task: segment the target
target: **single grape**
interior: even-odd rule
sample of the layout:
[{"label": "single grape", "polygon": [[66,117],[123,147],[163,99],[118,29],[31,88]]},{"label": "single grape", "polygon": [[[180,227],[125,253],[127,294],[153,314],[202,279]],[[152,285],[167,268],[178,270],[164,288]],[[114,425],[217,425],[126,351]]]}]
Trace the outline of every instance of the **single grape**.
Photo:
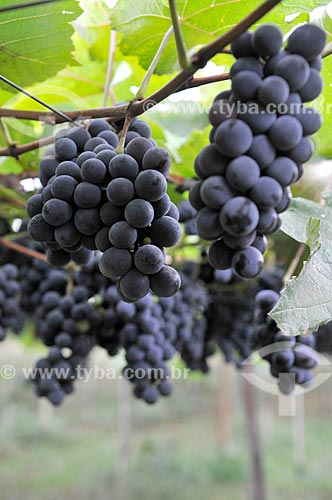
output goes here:
[{"label": "single grape", "polygon": [[265,78],[260,85],[257,92],[259,102],[264,106],[270,106],[272,105],[277,106],[283,103],[288,99],[290,91],[289,86],[285,79],[279,76],[273,75]]},{"label": "single grape", "polygon": [[60,163],[59,163],[57,167],[56,166],[55,174],[56,176],[60,176],[64,175],[73,177],[78,183],[81,179],[81,170],[77,164],[75,162],[71,161],[65,161]]},{"label": "single grape", "polygon": [[104,180],[106,173],[106,167],[104,163],[100,160],[96,158],[92,158],[83,162],[81,167],[81,171],[82,179],[85,181],[96,184],[100,184]]},{"label": "single grape", "polygon": [[197,215],[196,221],[197,225],[197,230],[200,237],[206,240],[213,240],[219,238],[223,235],[223,230],[220,224],[219,219],[219,211],[209,209],[205,207],[200,210]]},{"label": "single grape", "polygon": [[162,297],[170,297],[176,294],[180,288],[181,284],[181,279],[179,273],[173,268],[169,266],[164,265],[161,270],[157,273],[150,276],[150,285],[151,289],[157,296]]},{"label": "single grape", "polygon": [[235,252],[232,260],[232,266],[235,272],[241,277],[247,279],[253,278],[257,276],[261,271],[263,267],[264,263],[264,259],[261,253],[257,248],[251,246],[244,249]]},{"label": "single grape", "polygon": [[76,244],[80,242],[81,235],[77,229],[72,221],[71,221],[59,227],[55,228],[54,235],[56,241],[63,247],[71,247]]},{"label": "single grape", "polygon": [[113,247],[106,250],[101,257],[99,265],[100,270],[102,274],[109,278],[119,278],[125,274],[129,271],[132,265],[132,257],[129,251],[125,249],[121,249]]},{"label": "single grape", "polygon": [[314,24],[308,23],[298,27],[293,31],[288,39],[287,44],[287,50],[292,53],[298,54],[302,56],[308,60],[311,60],[320,55],[325,45],[326,41],[326,36],[323,30],[318,26]]},{"label": "single grape", "polygon": [[98,210],[93,208],[94,209],[78,209],[74,217],[74,222],[77,229],[81,234],[88,236],[96,234],[101,227],[101,223]]},{"label": "single grape", "polygon": [[165,177],[168,175],[171,165],[171,158],[167,150],[160,147],[150,148],[143,156],[142,164],[143,170],[148,170],[152,169],[162,173]]},{"label": "single grape", "polygon": [[202,187],[202,181],[199,181],[194,183],[191,187],[189,191],[189,200],[192,206],[197,210],[203,209],[205,205],[200,195],[201,185]]},{"label": "single grape", "polygon": [[246,31],[237,38],[231,43],[231,51],[235,58],[246,57],[256,57],[257,54],[253,47],[252,41],[253,33],[249,31]]},{"label": "single grape", "polygon": [[55,198],[49,200],[44,204],[42,212],[43,217],[46,223],[50,224],[50,225],[55,227],[60,226],[66,223],[71,219],[72,215],[72,207],[68,202]]},{"label": "single grape", "polygon": [[279,27],[273,24],[263,24],[257,28],[253,34],[252,43],[254,49],[258,55],[264,58],[272,56],[278,53],[282,46],[283,38],[282,32]]},{"label": "single grape", "polygon": [[100,132],[99,132],[97,136],[105,140],[110,145],[115,148],[118,146],[119,140],[119,139],[116,133],[111,130],[104,130]]},{"label": "single grape", "polygon": [[283,195],[283,191],[281,185],[276,180],[268,176],[264,176],[259,179],[254,187],[250,190],[249,194],[250,198],[259,208],[264,209],[273,208],[277,206],[280,202]]},{"label": "single grape", "polygon": [[256,248],[263,254],[265,253],[268,247],[268,244],[266,236],[262,235],[257,235],[255,239],[252,243],[251,246]]},{"label": "single grape", "polygon": [[234,236],[244,236],[253,232],[258,224],[259,214],[256,204],[248,198],[241,196],[237,196],[228,201],[221,210],[220,215],[220,222],[224,231]]},{"label": "single grape", "polygon": [[54,228],[50,225],[46,223],[41,213],[37,215],[33,216],[31,220],[29,221],[27,229],[28,233],[32,239],[38,242],[42,242],[49,241],[53,239],[54,232]]},{"label": "single grape", "polygon": [[135,269],[131,269],[120,279],[119,284],[120,289],[124,296],[131,301],[137,301],[141,299],[146,296],[149,291],[150,285],[149,277]]},{"label": "single grape", "polygon": [[209,121],[213,127],[216,127],[229,118],[236,118],[237,113],[236,112],[236,106],[228,101],[222,100],[216,100],[212,105],[209,111]]},{"label": "single grape", "polygon": [[[238,191],[244,192],[248,190],[254,186],[260,176],[260,170],[259,166],[256,161],[248,156],[243,155],[236,158],[229,163],[227,167],[226,174],[226,178],[228,182],[231,187]],[[204,180],[201,192],[203,198],[203,187],[205,182]],[[212,208],[218,208],[216,207],[209,207]]]},{"label": "single grape", "polygon": [[314,150],[314,146],[312,141],[311,139],[307,137],[303,137],[300,141],[296,147],[287,152],[287,155],[294,161],[299,165],[306,162],[310,159],[312,155]]},{"label": "single grape", "polygon": [[102,194],[100,188],[96,185],[89,182],[81,182],[76,188],[74,194],[74,201],[78,207],[83,208],[93,208],[97,207],[101,200]]},{"label": "single grape", "polygon": [[43,203],[42,194],[34,194],[27,200],[26,207],[26,211],[29,217],[31,218],[38,214],[42,213]]},{"label": "single grape", "polygon": [[90,134],[84,127],[80,126],[75,126],[67,131],[67,138],[68,138],[75,142],[75,143],[77,147],[78,151],[82,151],[84,148],[85,143],[91,138]]},{"label": "single grape", "polygon": [[253,71],[245,70],[238,73],[232,77],[232,91],[235,99],[245,102],[245,101],[249,101],[255,98],[259,87],[262,81],[262,79],[258,74]]},{"label": "single grape", "polygon": [[315,68],[310,68],[310,72],[309,77],[305,84],[298,90],[303,102],[309,102],[317,98],[321,93],[323,89],[324,82],[322,77],[319,72]]},{"label": "single grape", "polygon": [[119,207],[109,202],[106,202],[101,206],[100,211],[100,218],[103,223],[107,226],[111,226],[116,222],[120,221],[123,217],[124,213],[123,211],[123,207]]},{"label": "single grape", "polygon": [[232,189],[226,181],[224,177],[215,175],[209,177],[203,181],[200,191],[201,198],[207,207],[211,209],[219,209],[230,199],[235,195]]},{"label": "single grape", "polygon": [[138,164],[135,159],[130,156],[126,154],[118,154],[110,161],[109,166],[109,172],[113,178],[126,178],[130,180],[134,180],[139,172],[139,168]]},{"label": "single grape", "polygon": [[137,230],[124,221],[117,222],[110,228],[109,235],[110,242],[117,248],[124,249],[132,247],[135,243],[137,239]]},{"label": "single grape", "polygon": [[106,192],[108,200],[112,203],[117,206],[124,206],[128,203],[133,199],[135,195],[135,191],[134,187],[133,182],[128,179],[119,177],[113,180],[108,184]]},{"label": "single grape", "polygon": [[151,237],[154,243],[160,246],[165,247],[171,247],[175,245],[180,240],[181,236],[181,228],[177,221],[172,218],[168,216],[163,216],[153,222],[151,226]]},{"label": "single grape", "polygon": [[164,254],[157,246],[148,244],[141,247],[137,249],[135,253],[134,260],[135,265],[138,270],[144,274],[154,274],[158,272],[162,267],[164,263]]},{"label": "single grape", "polygon": [[292,184],[297,181],[298,175],[298,168],[295,162],[289,158],[281,156],[278,156],[270,166],[266,169],[264,173],[268,176],[273,178],[279,182],[281,186],[286,187]]},{"label": "single grape", "polygon": [[296,112],[292,113],[300,122],[302,126],[303,130],[303,136],[311,135],[317,132],[320,128],[322,124],[322,115],[317,111],[313,108],[304,106],[300,106],[302,107]]},{"label": "single grape", "polygon": [[125,149],[125,153],[131,156],[136,160],[139,165],[142,165],[143,158],[146,153],[149,149],[153,148],[153,146],[150,140],[146,138],[142,137],[138,137],[140,138],[136,138],[129,142],[129,143]]},{"label": "single grape", "polygon": [[242,121],[237,119],[230,119],[219,125],[216,130],[215,139],[218,149],[221,153],[228,157],[234,157],[245,153],[251,146],[253,138],[252,132],[249,126]]},{"label": "single grape", "polygon": [[96,136],[103,131],[112,130],[112,128],[110,124],[105,120],[100,118],[101,119],[96,119],[92,120],[90,124],[89,123],[88,131],[91,135],[92,136]]},{"label": "single grape", "polygon": [[285,187],[287,188],[284,188],[282,197],[280,201],[276,206],[275,209],[277,213],[281,213],[285,211],[286,211],[290,204],[292,199],[292,193],[290,188],[289,187]]},{"label": "single grape", "polygon": [[148,201],[139,199],[134,199],[128,203],[125,209],[124,215],[127,222],[132,226],[136,228],[142,228],[146,227],[150,225],[154,218],[154,210],[152,205]]},{"label": "single grape", "polygon": [[202,150],[196,158],[199,166],[199,169],[202,174],[202,179],[215,175],[222,176],[225,172],[227,163],[227,159],[221,155],[218,151],[216,145],[210,144],[202,149]]},{"label": "single grape", "polygon": [[155,218],[158,218],[162,216],[167,214],[170,208],[171,204],[171,202],[169,196],[165,193],[161,199],[157,201],[152,203],[153,208],[154,210],[154,214]]},{"label": "single grape", "polygon": [[76,156],[77,154],[77,147],[74,141],[68,138],[61,138],[55,141],[55,153],[57,158],[61,161],[70,160]]},{"label": "single grape", "polygon": [[309,77],[310,72],[310,68],[308,63],[302,56],[294,54],[285,56],[278,62],[275,69],[274,74],[280,76],[288,83],[291,93],[299,89],[305,84]]},{"label": "single grape", "polygon": [[292,149],[298,145],[303,135],[303,131],[301,123],[295,117],[286,115],[288,116],[282,116],[278,118],[271,128],[269,132],[269,137],[274,146],[281,151],[288,151]]},{"label": "single grape", "polygon": [[153,202],[157,201],[161,199],[165,193],[167,188],[167,183],[165,178],[160,172],[153,170],[147,170],[140,173],[137,177],[135,181],[135,189],[138,195],[142,198],[148,201]]},{"label": "single grape", "polygon": [[225,244],[223,240],[218,240],[213,242],[208,251],[208,258],[209,262],[214,269],[223,270],[229,269],[231,266],[233,254],[234,252]]},{"label": "single grape", "polygon": [[271,234],[275,231],[273,231],[277,224],[278,219],[278,215],[275,209],[273,208],[268,208],[270,209],[262,210],[260,211],[259,222],[258,221],[257,231],[261,233],[267,234]]}]

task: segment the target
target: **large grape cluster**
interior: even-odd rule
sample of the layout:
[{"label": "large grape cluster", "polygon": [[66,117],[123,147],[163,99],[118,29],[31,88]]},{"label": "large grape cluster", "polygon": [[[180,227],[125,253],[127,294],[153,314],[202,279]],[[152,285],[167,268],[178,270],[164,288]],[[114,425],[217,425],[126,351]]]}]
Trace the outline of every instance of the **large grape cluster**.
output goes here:
[{"label": "large grape cluster", "polygon": [[15,329],[18,320],[19,312],[19,296],[21,288],[18,280],[18,268],[13,264],[6,263],[0,267],[0,341],[5,340],[7,329]]},{"label": "large grape cluster", "polygon": [[166,266],[164,248],[174,246],[181,237],[181,229],[178,223],[179,212],[166,193],[167,185],[166,177],[170,169],[171,159],[167,151],[154,145],[149,126],[141,120],[133,120],[126,137],[126,146],[123,155],[116,152],[119,140],[116,130],[105,120],[99,119],[91,122],[88,128],[74,126],[56,137],[54,148],[49,149],[40,166],[40,180],[43,186],[42,190],[27,201],[27,213],[31,217],[28,230],[33,239],[42,243],[47,249],[46,255],[50,264],[56,267],[63,267],[71,260],[80,265],[87,263],[93,250],[99,250],[104,253],[100,263],[101,272],[107,277],[118,280],[118,292],[122,299],[131,302],[141,299],[151,290],[159,296],[170,296],[176,293],[180,286],[180,277],[172,267]]},{"label": "large grape cluster", "polygon": [[211,241],[208,258],[214,268],[224,270],[232,268],[240,277],[248,279],[257,276],[263,268],[264,260],[263,255],[267,247],[266,236],[276,232],[281,224],[280,214],[288,208],[292,197],[290,186],[302,176],[304,163],[312,156],[313,144],[309,136],[317,132],[321,125],[321,115],[314,109],[303,104],[316,98],[322,90],[323,82],[319,72],[321,68],[321,53],[324,47],[326,36],[320,27],[309,23],[296,28],[288,38],[286,48],[282,49],[283,37],[278,26],[268,24],[260,26],[254,33],[246,32],[231,44],[231,50],[236,59],[230,71],[232,89],[217,95],[208,115],[211,125],[210,144],[201,151],[195,161],[195,171],[199,179],[190,189],[189,200],[197,211],[197,229],[201,238]]}]

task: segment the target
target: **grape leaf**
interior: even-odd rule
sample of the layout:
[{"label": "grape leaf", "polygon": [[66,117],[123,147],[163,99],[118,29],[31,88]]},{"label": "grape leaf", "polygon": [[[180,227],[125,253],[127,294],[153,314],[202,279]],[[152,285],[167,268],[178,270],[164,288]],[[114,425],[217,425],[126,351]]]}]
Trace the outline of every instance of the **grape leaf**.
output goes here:
[{"label": "grape leaf", "polygon": [[[23,87],[45,79],[64,67],[73,60],[71,53],[73,46],[71,39],[74,30],[70,24],[81,12],[78,2],[74,0],[68,0],[63,2],[41,5],[18,10],[0,13],[0,64],[3,75]],[[1,7],[14,4],[21,3],[21,0],[1,0]],[[2,82],[0,85],[7,91],[15,91],[10,87]]]},{"label": "grape leaf", "polygon": [[[164,35],[171,25],[170,13],[167,3],[156,0],[146,0],[142,2],[135,0],[119,0],[112,12],[112,28],[124,35],[121,42],[121,48],[124,54],[137,54],[141,64],[146,70],[159,46]],[[261,4],[261,0],[253,0],[249,2],[244,0],[219,1],[215,0],[177,0],[177,7],[185,42],[190,53],[199,45],[209,43],[224,32],[228,30]],[[294,13],[308,12],[318,6],[326,5],[329,1],[319,0],[299,0],[295,5],[289,1],[276,7],[268,16],[264,17],[263,22],[270,21],[277,23],[286,32],[293,24],[285,22],[285,16]],[[177,66],[177,57],[174,36],[172,36],[167,46],[156,71],[159,74],[172,72]]]},{"label": "grape leaf", "polygon": [[293,277],[286,285],[276,306],[271,313],[272,318],[277,322],[279,328],[285,333],[289,335],[303,334],[309,331],[317,330],[319,326],[330,321],[332,317],[332,289],[331,285],[332,267],[332,207],[323,207],[319,204],[305,199],[298,198],[293,201],[291,208],[283,216],[283,223],[282,230],[287,234],[300,242],[307,243],[310,249],[310,255],[307,262],[305,262],[298,277]]}]

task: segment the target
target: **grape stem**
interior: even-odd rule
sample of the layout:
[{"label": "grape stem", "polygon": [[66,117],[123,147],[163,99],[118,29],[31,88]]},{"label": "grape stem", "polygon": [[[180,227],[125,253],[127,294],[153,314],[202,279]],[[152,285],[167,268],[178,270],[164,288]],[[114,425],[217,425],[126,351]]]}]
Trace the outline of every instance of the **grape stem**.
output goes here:
[{"label": "grape stem", "polygon": [[118,146],[115,150],[117,154],[123,154],[124,152],[125,141],[127,133],[131,123],[132,117],[131,113],[129,111],[129,106],[128,109],[128,113],[126,114],[125,121],[121,134]]},{"label": "grape stem", "polygon": [[176,186],[175,190],[180,193],[184,193],[185,191],[189,191],[191,187],[195,182],[195,180],[191,179],[187,179],[183,177],[179,176],[175,174],[168,174],[167,179],[168,183]]},{"label": "grape stem", "polygon": [[116,49],[116,33],[113,29],[110,32],[110,43],[109,54],[107,70],[105,86],[104,91],[103,101],[102,104],[104,108],[107,104],[108,97],[110,93],[112,75],[113,71],[115,53]]},{"label": "grape stem", "polygon": [[164,36],[156,53],[151,63],[135,96],[135,100],[143,99],[152,76],[157,66],[171,36],[173,32],[173,25],[167,31]]},{"label": "grape stem", "polygon": [[46,256],[43,254],[34,250],[28,248],[13,241],[8,240],[4,237],[0,237],[0,245],[1,245],[15,251],[40,260],[46,262]]},{"label": "grape stem", "polygon": [[176,4],[175,0],[169,0],[169,5],[175,39],[178,58],[179,64],[182,70],[186,72],[191,72],[194,68],[188,57],[185,43],[183,35],[179,16],[177,11]]}]

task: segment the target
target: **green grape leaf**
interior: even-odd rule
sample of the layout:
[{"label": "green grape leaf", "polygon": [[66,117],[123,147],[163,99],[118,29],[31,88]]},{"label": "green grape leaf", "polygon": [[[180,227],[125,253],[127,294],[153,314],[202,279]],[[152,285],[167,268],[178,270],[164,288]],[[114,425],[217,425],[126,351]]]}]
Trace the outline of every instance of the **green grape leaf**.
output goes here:
[{"label": "green grape leaf", "polygon": [[206,128],[202,130],[194,130],[190,136],[182,146],[178,149],[177,153],[177,157],[175,162],[173,162],[171,172],[182,177],[189,178],[195,176],[194,166],[194,162],[195,158],[199,153],[208,143],[208,137],[210,128]]},{"label": "green grape leaf", "polygon": [[323,207],[318,203],[299,198],[294,200],[291,207],[283,216],[283,223],[282,230],[287,234],[300,242],[307,243],[310,249],[310,255],[303,267],[298,277],[293,277],[286,285],[281,294],[279,301],[271,313],[272,318],[277,322],[279,328],[288,335],[304,334],[309,331],[315,331],[320,326],[330,321],[332,317],[332,289],[331,285],[332,265],[332,207]]},{"label": "green grape leaf", "polygon": [[[73,47],[71,37],[74,31],[70,24],[81,12],[78,2],[74,0],[68,0],[63,2],[40,5],[18,10],[0,13],[0,63],[2,75],[24,87],[38,81],[42,81],[73,61],[71,54]],[[1,0],[1,7],[21,3],[21,0]],[[1,82],[1,87],[8,91],[14,91],[11,87]]]},{"label": "green grape leaf", "polygon": [[[165,33],[171,25],[170,12],[167,2],[161,2],[157,0],[146,0],[142,3],[135,0],[119,0],[112,12],[112,28],[123,34],[121,48],[124,54],[134,54],[138,56],[142,67],[147,68],[158,48]],[[253,0],[249,2],[242,0],[234,0],[227,2],[221,2],[209,0],[178,0],[176,3],[185,42],[190,55],[196,47],[210,42],[228,30],[239,22],[247,15],[261,4],[261,0]],[[312,0],[308,1],[300,0],[295,4],[290,1],[285,2],[275,8],[269,15],[265,16],[262,22],[276,22],[283,30],[287,31],[299,21],[299,16],[289,22],[285,20],[285,15],[306,13],[312,11],[316,7],[326,5],[328,1]],[[156,73],[170,73],[177,67],[177,56],[174,35],[168,43],[157,69]]]}]

